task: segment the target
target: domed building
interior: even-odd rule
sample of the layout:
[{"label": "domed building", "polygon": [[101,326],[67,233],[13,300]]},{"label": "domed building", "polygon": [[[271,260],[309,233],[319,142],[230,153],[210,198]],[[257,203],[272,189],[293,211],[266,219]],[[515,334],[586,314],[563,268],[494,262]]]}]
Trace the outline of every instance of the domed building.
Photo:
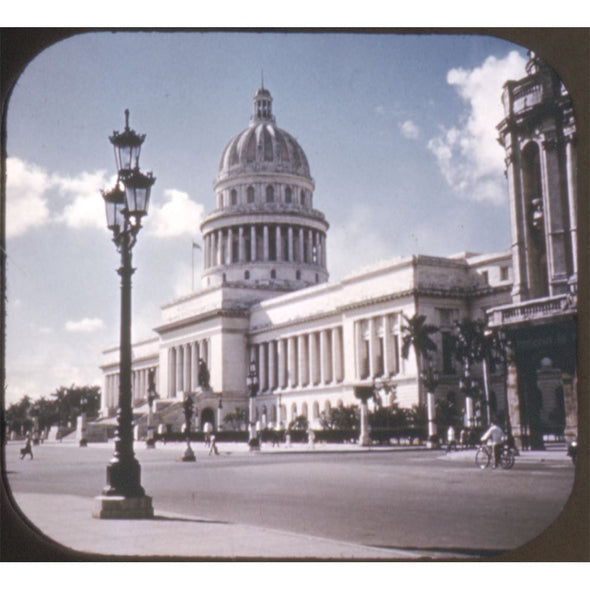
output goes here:
[{"label": "domed building", "polygon": [[[438,326],[436,366],[441,373],[437,394],[458,393],[459,372],[452,357],[449,337],[456,321],[466,317],[481,319],[490,307],[511,302],[512,275],[510,251],[481,255],[466,253],[450,257],[411,256],[389,260],[353,273],[336,283],[328,283],[327,254],[328,221],[314,206],[315,186],[305,152],[294,137],[276,125],[270,91],[261,87],[254,97],[250,125],[231,139],[222,151],[214,187],[215,207],[202,222],[204,267],[201,289],[162,306],[162,322],[154,328],[155,338],[133,344],[133,397],[137,413],[146,413],[149,382],[156,386],[155,421],[162,427],[179,431],[183,424],[182,401],[190,395],[196,411],[194,428],[224,428],[228,415],[252,412],[251,421],[267,427],[283,428],[302,415],[312,428],[321,428],[321,418],[329,416],[332,408],[359,404],[357,388],[385,384],[379,391],[382,405],[414,406],[425,402],[413,351],[406,360],[401,356],[404,318],[423,313],[429,323]],[[106,349],[102,366],[105,382],[102,399],[103,415],[113,415],[118,401],[119,348]],[[490,381],[499,394],[503,389],[503,376],[498,373]],[[252,368],[257,378],[256,396],[250,399]],[[144,436],[146,421],[139,421],[139,436]]]},{"label": "domed building", "polygon": [[254,97],[251,124],[228,143],[221,156],[215,189],[217,208],[208,215],[201,227],[205,247],[203,281],[203,287],[223,285],[268,286],[281,290],[291,290],[327,281],[326,256],[326,233],[328,225],[323,214],[313,208],[314,185],[305,153],[296,140],[288,133],[277,127],[272,111],[272,96],[268,90],[261,88]]}]

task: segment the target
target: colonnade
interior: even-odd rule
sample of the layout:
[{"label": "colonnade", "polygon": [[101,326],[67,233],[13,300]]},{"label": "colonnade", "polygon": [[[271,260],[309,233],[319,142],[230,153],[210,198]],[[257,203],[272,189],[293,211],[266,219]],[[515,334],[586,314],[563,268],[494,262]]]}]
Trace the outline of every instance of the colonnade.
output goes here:
[{"label": "colonnade", "polygon": [[400,362],[401,314],[388,314],[386,315],[376,316],[356,321],[354,325],[356,378],[361,379],[370,379],[394,375],[400,372]]},{"label": "colonnade", "polygon": [[174,346],[168,347],[168,397],[176,397],[177,393],[182,392],[194,392],[198,388],[199,360],[203,359],[209,368],[210,365],[209,360],[209,344],[208,339],[203,339]]},{"label": "colonnade", "polygon": [[251,346],[251,357],[257,362],[260,392],[267,393],[277,390],[310,387],[342,382],[344,378],[344,357],[342,327],[335,327],[255,344]]},{"label": "colonnade", "polygon": [[270,224],[247,224],[214,230],[204,235],[204,261],[205,269],[217,266],[235,263],[276,261],[295,262],[318,265],[325,268],[327,263],[326,252],[326,236],[324,232],[315,229],[297,225]]},{"label": "colonnade", "polygon": [[[158,368],[155,364],[154,366],[137,369],[132,369],[132,403],[134,404],[139,401],[147,399],[149,382],[149,372],[155,369],[155,382],[158,383]],[[101,405],[105,408],[114,408],[118,407],[118,403],[120,380],[120,375],[117,371],[116,373],[105,374],[105,401]]]}]

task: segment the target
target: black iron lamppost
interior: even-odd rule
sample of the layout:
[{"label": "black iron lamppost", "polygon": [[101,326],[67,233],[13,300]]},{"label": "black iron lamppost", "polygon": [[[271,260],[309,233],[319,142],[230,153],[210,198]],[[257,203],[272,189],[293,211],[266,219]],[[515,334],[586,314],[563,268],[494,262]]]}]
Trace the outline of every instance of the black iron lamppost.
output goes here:
[{"label": "black iron lamppost", "polygon": [[429,362],[427,369],[420,374],[420,378],[427,392],[427,409],[428,431],[428,437],[427,446],[430,448],[434,448],[438,446],[436,419],[435,391],[439,383],[439,374],[437,369],[432,367],[432,362]]},{"label": "black iron lamppost", "polygon": [[87,447],[86,428],[86,412],[87,400],[83,396],[80,400],[81,413],[80,420],[80,434],[79,447]]},{"label": "black iron lamppost", "polygon": [[248,443],[250,451],[260,451],[260,442],[256,431],[256,427],[254,411],[254,402],[258,389],[258,377],[256,367],[256,363],[252,361],[249,367],[249,372],[247,376],[247,386],[249,390],[249,438]]},{"label": "black iron lamppost", "polygon": [[187,447],[183,456],[181,460],[184,462],[196,462],[196,457],[191,447],[190,443],[191,421],[193,416],[194,404],[192,397],[188,393],[187,396],[183,403],[183,406],[185,418],[185,431],[186,437]]},{"label": "black iron lamppost", "polygon": [[159,397],[155,390],[154,371],[152,368],[148,373],[149,379],[147,400],[148,402],[148,423],[146,444],[146,448],[151,449],[155,448],[155,434],[153,424],[153,409],[154,401]]},{"label": "black iron lamppost", "polygon": [[[140,230],[142,217],[147,214],[151,189],[156,179],[150,174],[144,176],[139,169],[139,153],[146,135],[139,135],[129,128],[129,111],[125,110],[125,131],[120,134],[116,132],[109,138],[114,147],[118,176],[115,187],[110,191],[103,193],[106,209],[107,227],[113,232],[113,240],[121,257],[121,265],[118,271],[121,279],[120,363],[119,405],[117,413],[117,431],[114,456],[107,467],[107,485],[96,499],[93,514],[96,518],[145,518],[154,517],[151,497],[147,496],[141,484],[140,465],[134,454],[133,445],[131,325],[131,278],[134,271],[132,264],[132,250]],[[121,183],[126,190],[120,188]]]}]

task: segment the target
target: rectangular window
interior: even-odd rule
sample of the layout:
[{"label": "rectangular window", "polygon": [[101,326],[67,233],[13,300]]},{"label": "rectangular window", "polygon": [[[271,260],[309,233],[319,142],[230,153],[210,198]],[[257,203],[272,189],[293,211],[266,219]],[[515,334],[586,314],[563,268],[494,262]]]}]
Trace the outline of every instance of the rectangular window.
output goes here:
[{"label": "rectangular window", "polygon": [[505,281],[509,279],[509,267],[505,266],[501,266],[503,267],[500,267],[500,280]]}]

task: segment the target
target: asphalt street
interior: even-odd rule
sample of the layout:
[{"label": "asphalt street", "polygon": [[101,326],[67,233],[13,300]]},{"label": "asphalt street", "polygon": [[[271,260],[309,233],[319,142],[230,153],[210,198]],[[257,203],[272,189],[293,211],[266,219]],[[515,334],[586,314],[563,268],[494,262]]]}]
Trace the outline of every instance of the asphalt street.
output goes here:
[{"label": "asphalt street", "polygon": [[[570,494],[574,479],[574,468],[561,451],[549,460],[529,455],[520,457],[511,471],[476,469],[473,459],[475,451],[446,454],[442,451],[411,450],[376,450],[368,452],[325,452],[319,447],[313,450],[303,447],[284,452],[269,448],[261,453],[248,453],[237,445],[220,445],[220,456],[210,456],[203,445],[192,445],[197,455],[196,464],[178,461],[185,448],[180,444],[161,446],[149,451],[139,442],[135,451],[142,467],[142,482],[157,511],[166,511],[222,522],[262,527],[378,548],[415,549],[458,553],[466,555],[491,555],[518,547],[535,538],[556,519]],[[106,466],[112,455],[113,445],[99,444],[82,448],[65,443],[40,445],[34,448],[35,460],[18,460],[18,444],[7,444],[6,457],[8,481],[13,493],[65,495],[94,498],[105,484]]]}]

